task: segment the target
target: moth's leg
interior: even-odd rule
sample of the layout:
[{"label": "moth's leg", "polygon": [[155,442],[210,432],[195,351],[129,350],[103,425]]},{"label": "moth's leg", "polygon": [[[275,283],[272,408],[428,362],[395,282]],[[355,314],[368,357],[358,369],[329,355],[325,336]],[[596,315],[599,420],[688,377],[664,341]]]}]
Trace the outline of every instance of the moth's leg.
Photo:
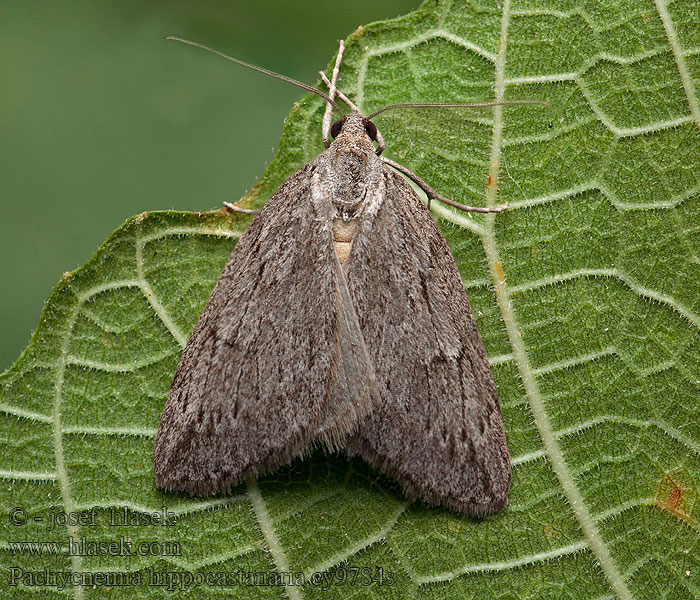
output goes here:
[{"label": "moth's leg", "polygon": [[376,139],[378,144],[376,150],[377,157],[381,155],[385,148],[385,143],[383,137],[378,129],[376,131]]},{"label": "moth's leg", "polygon": [[[340,90],[336,88],[334,93],[346,104],[347,104],[350,109],[357,112],[360,112],[358,107],[344,94]],[[319,74],[324,83],[329,87],[331,82],[330,82],[327,77],[323,71],[319,71]]]},{"label": "moth's leg", "polygon": [[382,161],[404,174],[423,190],[426,194],[428,198],[428,206],[430,206],[430,202],[434,199],[464,211],[467,212],[490,213],[499,213],[505,211],[509,206],[508,202],[495,207],[475,207],[462,204],[441,196],[436,192],[424,181],[416,174],[392,160],[385,157],[381,157]]},{"label": "moth's leg", "polygon": [[226,208],[232,211],[247,214],[258,214],[261,210],[256,210],[246,209],[239,207],[229,202],[224,201],[222,204]]},{"label": "moth's leg", "polygon": [[[339,44],[339,49],[335,64],[332,73],[332,77],[329,83],[324,73],[320,72],[323,79],[329,89],[329,96],[333,101],[336,94],[336,84],[343,53],[344,51],[344,42],[341,40]],[[326,103],[324,115],[322,123],[322,132],[324,145],[327,149],[330,145],[330,130],[332,123],[331,119],[333,108],[330,103]]]}]

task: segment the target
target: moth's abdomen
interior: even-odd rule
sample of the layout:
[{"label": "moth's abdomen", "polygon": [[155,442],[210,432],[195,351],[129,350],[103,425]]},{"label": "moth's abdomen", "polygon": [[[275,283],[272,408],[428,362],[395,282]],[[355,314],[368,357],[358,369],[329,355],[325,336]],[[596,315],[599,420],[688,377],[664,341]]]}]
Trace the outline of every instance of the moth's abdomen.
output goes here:
[{"label": "moth's abdomen", "polygon": [[346,220],[341,217],[335,217],[333,223],[333,236],[335,251],[341,264],[343,264],[349,255],[352,248],[352,244],[357,228],[357,218]]}]

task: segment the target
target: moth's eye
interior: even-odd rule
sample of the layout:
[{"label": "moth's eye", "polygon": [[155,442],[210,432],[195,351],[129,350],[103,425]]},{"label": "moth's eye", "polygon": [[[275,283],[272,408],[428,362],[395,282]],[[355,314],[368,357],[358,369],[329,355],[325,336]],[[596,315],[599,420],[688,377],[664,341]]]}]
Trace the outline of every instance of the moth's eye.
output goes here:
[{"label": "moth's eye", "polygon": [[333,123],[331,127],[330,133],[334,140],[338,135],[339,135],[343,127],[344,122],[344,118],[340,119]]},{"label": "moth's eye", "polygon": [[370,138],[371,140],[376,141],[377,139],[377,129],[374,123],[369,120],[365,122],[365,130],[367,134]]}]

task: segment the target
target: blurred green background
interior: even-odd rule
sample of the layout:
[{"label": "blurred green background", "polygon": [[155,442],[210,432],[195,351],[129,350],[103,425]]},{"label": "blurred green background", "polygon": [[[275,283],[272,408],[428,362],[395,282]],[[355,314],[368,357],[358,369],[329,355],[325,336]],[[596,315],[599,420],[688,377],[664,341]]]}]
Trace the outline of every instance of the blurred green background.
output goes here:
[{"label": "blurred green background", "polygon": [[189,37],[232,55],[312,84],[337,50],[337,40],[348,36],[358,25],[403,14],[419,6],[418,0],[330,1],[326,0],[197,2],[47,0],[4,4],[0,10],[0,196],[0,258],[2,265],[0,372],[10,365],[28,342],[50,290],[63,274],[86,262],[101,242],[127,218],[144,210],[167,209],[204,210],[220,207],[223,200],[236,201],[253,185],[273,156],[286,113],[303,91],[236,66],[207,53],[163,39],[169,34]]}]

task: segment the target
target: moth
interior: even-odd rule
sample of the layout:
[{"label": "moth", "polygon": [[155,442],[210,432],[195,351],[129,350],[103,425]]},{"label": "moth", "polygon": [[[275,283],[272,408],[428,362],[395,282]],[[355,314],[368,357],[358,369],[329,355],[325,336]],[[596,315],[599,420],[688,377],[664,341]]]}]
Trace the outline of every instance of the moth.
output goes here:
[{"label": "moth", "polygon": [[[329,95],[284,76],[242,62],[190,41],[177,39],[316,93],[328,103],[322,129],[326,150],[284,182],[259,212],[237,243],[187,343],[172,383],[156,437],[154,459],[156,483],[160,488],[204,495],[226,492],[246,479],[271,471],[318,445],[363,457],[370,465],[398,482],[408,497],[474,516],[500,511],[506,505],[511,479],[510,462],[495,384],[460,276],[448,246],[428,208],[396,169],[413,179],[431,199],[438,199],[468,211],[499,212],[508,206],[478,209],[444,199],[405,167],[381,157],[385,142],[371,119],[387,109],[475,105],[392,105],[366,116],[335,87],[343,46],[329,83]],[[351,109],[331,125],[331,109],[342,112],[334,100],[336,95]]]}]

